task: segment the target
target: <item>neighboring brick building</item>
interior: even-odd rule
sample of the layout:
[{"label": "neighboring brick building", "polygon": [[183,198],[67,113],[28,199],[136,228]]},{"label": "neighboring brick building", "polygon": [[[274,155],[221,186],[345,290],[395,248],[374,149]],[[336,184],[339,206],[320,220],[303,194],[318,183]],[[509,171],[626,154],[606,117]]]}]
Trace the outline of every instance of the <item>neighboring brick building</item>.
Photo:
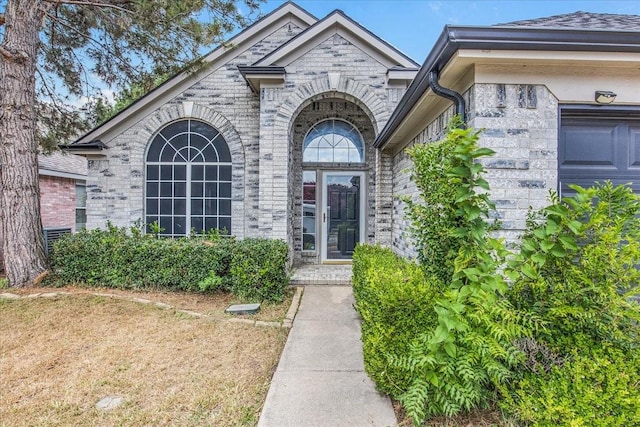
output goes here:
[{"label": "neighboring brick building", "polygon": [[[39,169],[39,179],[41,214],[43,227],[47,231],[54,229],[68,229],[75,232],[78,227],[83,227],[85,222],[84,215],[86,197],[84,189],[87,172],[87,159],[77,155],[55,152],[48,155],[38,155]],[[0,271],[3,271],[2,234],[0,229]]]},{"label": "neighboring brick building", "polygon": [[[523,228],[527,208],[542,206],[550,189],[566,188],[566,182],[589,183],[588,177],[637,178],[640,150],[632,136],[609,141],[600,138],[612,126],[632,132],[638,129],[640,44],[639,17],[577,14],[494,27],[447,27],[422,67],[337,10],[319,21],[290,1],[230,40],[231,49],[219,48],[206,57],[207,71],[177,75],[107,122],[78,140],[70,149],[89,158],[87,222],[90,228],[104,226],[107,220],[119,226],[129,226],[140,220],[148,224],[157,221],[168,237],[214,228],[225,228],[238,237],[253,236],[280,238],[290,243],[294,263],[336,262],[349,259],[356,242],[382,243],[405,255],[413,255],[402,205],[396,196],[416,193],[405,169],[410,165],[402,149],[410,145],[438,139],[455,110],[450,100],[434,93],[440,83],[459,92],[457,106],[466,113],[469,126],[486,128],[481,142],[497,150],[497,156],[485,162],[506,236],[514,239]],[[604,118],[583,149],[575,140],[585,133],[585,116]],[[616,108],[595,107],[595,90],[617,91]],[[614,157],[598,143],[608,147],[622,147]],[[605,24],[608,30],[592,30],[596,22]]]},{"label": "neighboring brick building", "polygon": [[72,232],[76,232],[78,227],[83,227],[86,222],[84,209],[86,205],[85,186],[87,174],[87,161],[84,157],[71,154],[57,152],[47,155],[39,155],[39,174],[40,198],[42,222],[45,229],[54,228],[70,228]]}]

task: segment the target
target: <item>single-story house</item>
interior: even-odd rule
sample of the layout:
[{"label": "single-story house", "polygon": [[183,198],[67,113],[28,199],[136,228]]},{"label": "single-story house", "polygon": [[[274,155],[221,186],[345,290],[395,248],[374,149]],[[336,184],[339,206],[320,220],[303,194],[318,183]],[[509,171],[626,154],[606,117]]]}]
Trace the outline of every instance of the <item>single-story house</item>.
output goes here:
[{"label": "single-story house", "polygon": [[[85,181],[87,176],[87,159],[81,156],[54,152],[46,155],[38,154],[38,163],[41,215],[45,236],[46,249],[49,250],[51,242],[62,234],[76,231],[85,227],[86,219],[85,207],[86,201]],[[0,271],[4,270],[3,262],[2,233],[0,228]]]},{"label": "single-story house", "polygon": [[254,236],[285,239],[290,245],[294,264],[348,262],[357,241],[391,246],[400,254],[413,255],[401,201],[396,196],[416,193],[406,170],[409,164],[403,148],[440,138],[450,117],[457,112],[464,115],[469,126],[486,129],[480,142],[498,152],[485,163],[505,235],[515,239],[524,226],[527,208],[544,204],[550,190],[567,191],[567,183],[589,184],[596,180],[632,181],[640,192],[640,16],[594,14],[583,12],[487,27],[447,26],[421,66],[337,9],[320,20],[290,1],[247,28],[205,57],[206,66],[201,72],[177,75],[71,145],[71,151],[88,157],[87,198],[87,228],[104,227],[107,220],[118,226],[158,222],[165,236],[180,236],[213,228],[224,229],[240,238]]}]

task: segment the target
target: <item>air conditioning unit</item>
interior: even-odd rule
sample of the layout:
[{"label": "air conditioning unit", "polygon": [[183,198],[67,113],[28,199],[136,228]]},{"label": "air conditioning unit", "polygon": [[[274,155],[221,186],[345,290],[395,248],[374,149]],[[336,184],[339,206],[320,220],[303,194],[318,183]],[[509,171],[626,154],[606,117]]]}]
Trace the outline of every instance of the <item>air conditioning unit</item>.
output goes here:
[{"label": "air conditioning unit", "polygon": [[46,253],[48,254],[51,250],[53,243],[62,236],[66,234],[71,234],[72,230],[69,226],[64,228],[44,228],[44,236]]}]

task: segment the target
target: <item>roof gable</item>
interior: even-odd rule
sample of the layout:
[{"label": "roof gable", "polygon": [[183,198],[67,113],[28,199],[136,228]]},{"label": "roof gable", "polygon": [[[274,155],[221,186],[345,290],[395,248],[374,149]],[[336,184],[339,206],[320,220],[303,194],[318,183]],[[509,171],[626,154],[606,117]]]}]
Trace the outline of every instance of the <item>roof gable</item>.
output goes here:
[{"label": "roof gable", "polygon": [[628,15],[597,13],[578,11],[576,12],[533,19],[516,21],[500,24],[496,26],[523,27],[567,28],[584,29],[623,30],[628,30],[635,31],[640,30],[640,16],[636,15]]},{"label": "roof gable", "polygon": [[[315,17],[294,3],[289,1],[262,18],[230,39],[225,44],[215,49],[203,58],[204,69],[213,69],[248,49],[275,29],[280,28],[288,22],[294,23],[301,28],[307,28],[318,21]],[[121,125],[135,122],[141,114],[148,113],[162,103],[173,98],[203,77],[202,71],[195,72],[185,71],[174,76],[139,99],[107,121],[76,140],[72,145],[90,142],[101,138]]]},{"label": "roof gable", "polygon": [[252,65],[259,67],[270,66],[287,66],[333,35],[338,34],[367,53],[388,68],[400,67],[405,68],[416,68],[420,65],[390,44],[377,36],[339,10],[335,10],[324,18],[302,32],[260,60]]}]

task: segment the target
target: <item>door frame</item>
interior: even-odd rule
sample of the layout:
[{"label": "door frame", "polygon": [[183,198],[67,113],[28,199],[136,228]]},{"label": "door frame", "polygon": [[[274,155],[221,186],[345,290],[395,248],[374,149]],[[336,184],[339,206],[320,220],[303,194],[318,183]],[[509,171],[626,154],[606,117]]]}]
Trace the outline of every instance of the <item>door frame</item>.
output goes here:
[{"label": "door frame", "polygon": [[328,220],[329,216],[328,207],[328,193],[327,188],[328,176],[359,176],[361,180],[361,185],[359,201],[359,242],[364,244],[366,237],[366,221],[367,213],[366,209],[367,183],[365,171],[331,170],[320,170],[321,197],[320,208],[318,219],[320,222],[320,263],[348,263],[352,260],[338,259],[327,259],[328,241]]}]

